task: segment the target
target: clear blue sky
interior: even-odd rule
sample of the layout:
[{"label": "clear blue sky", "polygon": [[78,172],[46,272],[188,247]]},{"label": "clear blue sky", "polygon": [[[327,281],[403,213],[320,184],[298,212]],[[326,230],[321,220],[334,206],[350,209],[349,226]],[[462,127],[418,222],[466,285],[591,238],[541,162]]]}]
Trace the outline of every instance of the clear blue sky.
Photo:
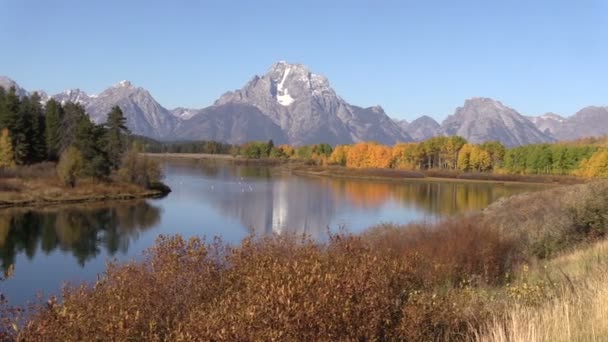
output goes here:
[{"label": "clear blue sky", "polygon": [[425,113],[441,120],[469,97],[486,96],[495,98],[525,114],[541,114],[549,111],[570,115],[585,105],[608,105],[608,1],[487,1],[354,1],[252,1],[166,1],[0,0],[0,75],[10,76],[27,89],[43,89],[51,93],[78,87],[93,94],[125,78],[148,89],[163,106],[170,108],[182,106],[199,108],[209,105],[225,91],[239,88],[255,74],[263,74],[277,59],[306,64],[315,72],[326,75],[340,96],[351,103],[362,106],[382,105],[390,116],[411,119]]}]

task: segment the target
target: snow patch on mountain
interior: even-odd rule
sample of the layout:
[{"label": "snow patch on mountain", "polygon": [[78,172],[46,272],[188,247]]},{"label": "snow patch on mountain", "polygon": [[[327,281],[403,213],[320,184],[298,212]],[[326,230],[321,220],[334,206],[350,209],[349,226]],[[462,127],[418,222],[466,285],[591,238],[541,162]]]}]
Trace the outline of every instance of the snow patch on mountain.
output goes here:
[{"label": "snow patch on mountain", "polygon": [[291,70],[292,69],[288,66],[284,72],[282,79],[277,85],[277,99],[278,103],[284,106],[288,106],[292,104],[295,100],[289,95],[289,92],[287,88],[284,88],[284,84]]}]

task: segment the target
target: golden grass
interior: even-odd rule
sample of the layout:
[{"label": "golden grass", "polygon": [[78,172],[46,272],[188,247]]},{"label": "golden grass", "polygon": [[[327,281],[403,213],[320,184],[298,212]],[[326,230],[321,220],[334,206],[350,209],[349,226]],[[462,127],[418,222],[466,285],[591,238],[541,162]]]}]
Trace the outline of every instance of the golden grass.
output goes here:
[{"label": "golden grass", "polygon": [[602,241],[590,247],[578,250],[537,266],[530,276],[538,279],[543,277],[551,281],[552,298],[538,306],[515,305],[503,318],[496,318],[491,322],[477,335],[475,340],[479,342],[499,342],[508,341],[513,342],[608,341],[608,241]]},{"label": "golden grass", "polygon": [[79,181],[78,185],[73,188],[62,185],[58,179],[50,178],[29,179],[13,178],[5,178],[0,180],[2,186],[0,190],[0,207],[26,206],[33,206],[62,203],[83,202],[141,198],[158,196],[161,192],[154,190],[148,190],[133,184],[114,182],[104,182],[93,180],[85,180]]}]

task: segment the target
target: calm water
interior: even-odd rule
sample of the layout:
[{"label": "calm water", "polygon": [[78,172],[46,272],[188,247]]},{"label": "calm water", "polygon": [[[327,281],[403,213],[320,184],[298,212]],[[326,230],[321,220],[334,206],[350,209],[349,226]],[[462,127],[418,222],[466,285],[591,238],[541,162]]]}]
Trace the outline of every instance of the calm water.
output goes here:
[{"label": "calm water", "polygon": [[221,236],[226,242],[237,243],[249,233],[259,234],[290,231],[309,234],[321,240],[326,237],[328,229],[334,231],[343,227],[352,232],[359,232],[368,227],[383,222],[407,223],[412,221],[433,220],[443,216],[482,208],[500,197],[539,188],[531,185],[507,185],[483,183],[387,182],[348,180],[293,176],[266,167],[237,166],[220,162],[184,160],[164,161],[166,182],[174,191],[164,199],[58,207],[39,210],[11,209],[0,211],[0,249],[1,265],[4,270],[14,264],[14,277],[0,285],[0,290],[15,304],[23,304],[41,290],[45,295],[57,293],[65,281],[94,280],[109,259],[127,260],[140,256],[142,251],[152,245],[159,234],[199,235],[208,237]]}]

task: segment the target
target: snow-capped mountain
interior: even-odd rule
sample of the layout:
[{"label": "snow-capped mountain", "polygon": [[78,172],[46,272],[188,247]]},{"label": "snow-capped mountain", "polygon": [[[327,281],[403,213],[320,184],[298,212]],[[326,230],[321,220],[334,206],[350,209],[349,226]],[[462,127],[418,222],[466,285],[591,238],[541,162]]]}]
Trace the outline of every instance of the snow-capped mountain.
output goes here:
[{"label": "snow-capped mountain", "polygon": [[562,126],[566,119],[558,114],[552,113],[547,113],[540,116],[527,116],[526,118],[530,120],[540,131],[548,135],[554,136],[557,130]]},{"label": "snow-capped mountain", "polygon": [[174,109],[170,110],[170,113],[174,116],[179,119],[186,120],[191,118],[202,110],[198,109],[187,108],[181,107],[179,107]]},{"label": "snow-capped mountain", "polygon": [[[95,95],[88,94],[80,89],[72,89],[50,96],[43,91],[37,91],[43,104],[51,97],[62,103],[70,101],[81,104],[94,121],[102,123],[114,105],[120,106],[127,118],[127,124],[133,133],[163,140],[189,140],[202,139],[238,143],[254,140],[265,140],[272,139],[277,143],[289,143],[297,145],[313,143],[341,144],[362,141],[376,141],[387,145],[402,141],[423,140],[439,135],[459,135],[474,143],[497,140],[509,146],[560,140],[569,140],[589,136],[608,135],[608,107],[587,106],[568,118],[551,113],[535,117],[524,117],[516,111],[495,100],[487,98],[473,98],[468,100],[440,125],[432,118],[423,116],[411,122],[390,119],[380,106],[361,108],[348,103],[336,94],[326,77],[309,71],[304,65],[278,62],[271,67],[266,74],[254,77],[241,89],[225,93],[212,106],[201,109],[184,108],[180,107],[169,110],[160,105],[146,89],[135,86],[128,81],[122,81]],[[0,76],[0,87],[7,89],[14,86],[19,97],[32,94],[8,77]]]},{"label": "snow-capped mountain", "polygon": [[140,87],[136,87],[130,81],[122,81],[95,95],[90,95],[79,89],[71,89],[52,96],[56,100],[62,103],[72,102],[81,104],[86,110],[92,120],[98,123],[106,122],[106,118],[112,107],[116,105],[120,106],[127,120],[127,126],[133,133],[159,139],[170,138],[172,132],[178,121],[171,113],[157,102],[148,91]]},{"label": "snow-capped mountain", "polygon": [[224,94],[213,105],[219,107],[229,104],[242,104],[258,110],[282,129],[291,144],[299,145],[322,142],[333,144],[341,144],[371,140],[386,144],[393,144],[400,141],[411,141],[410,137],[404,132],[386,114],[381,107],[362,108],[349,104],[337,95],[330,85],[328,80],[325,76],[311,72],[307,67],[301,64],[292,64],[281,61],[273,65],[264,76],[256,76],[241,89]]},{"label": "snow-capped mountain", "polygon": [[85,92],[77,88],[75,89],[70,89],[58,94],[51,96],[54,99],[62,104],[69,102],[78,103],[82,105],[86,108],[92,101],[97,95],[89,95]]},{"label": "snow-capped mountain", "polygon": [[178,121],[170,112],[156,101],[148,91],[143,88],[134,86],[130,81],[122,81],[105,90],[97,95],[89,96],[89,102],[85,107],[88,113],[95,122],[104,122],[112,107],[116,105],[120,106],[127,119],[127,125],[132,132],[142,135],[160,139],[168,139],[172,138],[172,133]]}]

